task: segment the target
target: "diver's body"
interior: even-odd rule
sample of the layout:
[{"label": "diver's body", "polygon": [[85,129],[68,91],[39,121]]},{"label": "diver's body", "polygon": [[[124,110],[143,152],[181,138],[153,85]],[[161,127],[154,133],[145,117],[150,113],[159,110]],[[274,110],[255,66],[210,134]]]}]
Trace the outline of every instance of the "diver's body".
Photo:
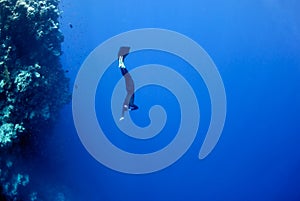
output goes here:
[{"label": "diver's body", "polygon": [[126,68],[124,64],[124,58],[126,55],[124,56],[119,56],[119,67],[124,78],[125,78],[125,82],[127,94],[124,101],[120,120],[123,120],[125,111],[137,110],[138,108],[139,107],[134,104],[134,83],[132,78],[130,74]]}]

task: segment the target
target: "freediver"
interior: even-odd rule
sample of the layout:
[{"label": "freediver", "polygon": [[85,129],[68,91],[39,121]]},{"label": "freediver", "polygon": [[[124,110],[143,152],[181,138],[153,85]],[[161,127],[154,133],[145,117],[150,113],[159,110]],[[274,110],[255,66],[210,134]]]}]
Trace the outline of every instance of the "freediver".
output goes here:
[{"label": "freediver", "polygon": [[124,62],[125,57],[129,54],[129,47],[121,47],[118,55],[118,59],[119,63],[118,67],[120,68],[122,75],[125,79],[125,82],[127,94],[124,101],[122,108],[122,111],[120,121],[123,120],[124,120],[124,113],[127,111],[137,110],[138,108],[138,106],[134,104],[134,83],[132,78],[130,74],[126,68]]}]

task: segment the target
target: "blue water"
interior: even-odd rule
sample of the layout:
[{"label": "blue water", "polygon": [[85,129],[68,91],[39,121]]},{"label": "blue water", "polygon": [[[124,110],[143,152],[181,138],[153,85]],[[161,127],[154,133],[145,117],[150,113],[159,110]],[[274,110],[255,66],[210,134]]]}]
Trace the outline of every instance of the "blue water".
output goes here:
[{"label": "blue water", "polygon": [[[168,29],[181,33],[191,38],[204,48],[216,64],[224,83],[227,99],[227,115],[224,129],[221,138],[212,153],[202,161],[197,156],[209,125],[210,115],[210,104],[207,90],[200,76],[194,74],[190,68],[182,69],[185,63],[177,58],[157,52],[137,52],[128,57],[128,70],[149,63],[157,63],[171,66],[190,80],[191,85],[200,87],[202,92],[197,94],[201,111],[201,120],[197,137],[192,145],[182,158],[168,168],[151,174],[135,175],[120,173],[110,169],[97,162],[86,150],[78,137],[73,121],[71,104],[64,108],[59,122],[54,131],[55,148],[49,147],[54,162],[51,175],[58,184],[65,186],[73,200],[149,201],[170,200],[201,200],[208,201],[229,200],[233,201],[300,200],[299,186],[300,182],[300,123],[300,17],[298,13],[300,4],[297,0],[283,1],[278,0],[232,1],[198,1],[194,0],[180,1],[145,1],[131,0],[127,1],[63,0],[60,5],[63,11],[61,26],[64,36],[62,63],[73,83],[82,63],[93,49],[109,38],[126,31],[148,27]],[[178,104],[172,94],[166,90],[150,87],[136,93],[136,103],[140,106],[140,110],[131,114],[134,121],[141,126],[145,126],[150,122],[147,116],[149,108],[154,104],[162,104],[171,117],[162,134],[146,142],[129,139],[121,135],[107,137],[123,149],[137,153],[145,153],[162,148],[173,138],[173,134],[178,128]],[[117,129],[109,110],[109,96],[114,84],[121,76],[117,68],[111,66],[99,84],[107,87],[97,90],[96,101],[97,116],[107,117],[101,124],[104,130],[109,131]]]}]

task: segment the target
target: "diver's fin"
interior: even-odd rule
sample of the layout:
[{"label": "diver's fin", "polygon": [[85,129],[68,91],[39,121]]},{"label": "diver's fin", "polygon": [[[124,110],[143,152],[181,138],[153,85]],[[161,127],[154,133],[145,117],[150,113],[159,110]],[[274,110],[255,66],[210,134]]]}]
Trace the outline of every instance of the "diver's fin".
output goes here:
[{"label": "diver's fin", "polygon": [[127,46],[123,46],[121,47],[120,48],[118,54],[118,58],[121,56],[123,56],[123,61],[128,54],[129,54],[130,49],[131,48]]}]

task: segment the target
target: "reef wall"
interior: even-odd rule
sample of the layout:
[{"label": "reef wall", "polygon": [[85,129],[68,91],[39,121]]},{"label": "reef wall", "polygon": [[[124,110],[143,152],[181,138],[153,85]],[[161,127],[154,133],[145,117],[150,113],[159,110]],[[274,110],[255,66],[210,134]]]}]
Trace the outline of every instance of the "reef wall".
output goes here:
[{"label": "reef wall", "polygon": [[15,172],[13,155],[19,152],[21,140],[32,138],[42,133],[37,132],[41,124],[52,122],[56,119],[62,106],[70,101],[69,81],[60,63],[61,47],[63,40],[63,36],[59,28],[59,21],[60,11],[58,7],[59,0],[46,0],[42,1],[34,0],[0,0],[0,91],[0,200],[38,200],[36,191],[31,194],[25,193],[30,197],[22,198],[18,198],[20,189],[25,186],[30,182],[30,176],[25,173]]}]

